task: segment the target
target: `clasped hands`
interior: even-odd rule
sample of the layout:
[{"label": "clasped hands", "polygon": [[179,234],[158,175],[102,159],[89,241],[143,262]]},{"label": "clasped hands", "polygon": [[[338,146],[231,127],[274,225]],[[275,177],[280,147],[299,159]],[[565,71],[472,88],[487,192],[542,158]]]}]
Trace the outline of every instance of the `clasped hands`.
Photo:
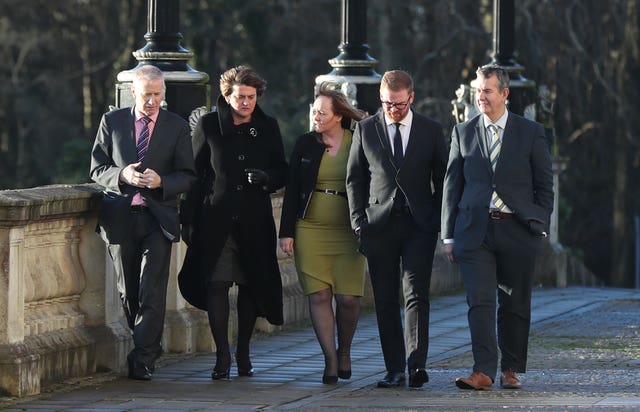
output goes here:
[{"label": "clasped hands", "polygon": [[125,183],[135,187],[153,189],[161,187],[162,183],[161,177],[152,169],[143,167],[141,161],[136,163],[127,165],[126,167],[122,169],[120,176],[120,180]]}]

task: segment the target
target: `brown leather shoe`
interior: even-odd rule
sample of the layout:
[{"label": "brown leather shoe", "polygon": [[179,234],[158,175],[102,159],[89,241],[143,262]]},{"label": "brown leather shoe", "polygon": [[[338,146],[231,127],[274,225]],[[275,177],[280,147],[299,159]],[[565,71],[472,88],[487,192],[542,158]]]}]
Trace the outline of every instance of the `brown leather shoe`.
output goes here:
[{"label": "brown leather shoe", "polygon": [[521,384],[515,372],[511,370],[503,371],[500,379],[501,387],[504,389],[521,389]]},{"label": "brown leather shoe", "polygon": [[491,378],[485,374],[481,372],[474,372],[467,378],[457,378],[455,382],[457,387],[461,389],[487,390],[491,390],[492,388],[493,382]]}]

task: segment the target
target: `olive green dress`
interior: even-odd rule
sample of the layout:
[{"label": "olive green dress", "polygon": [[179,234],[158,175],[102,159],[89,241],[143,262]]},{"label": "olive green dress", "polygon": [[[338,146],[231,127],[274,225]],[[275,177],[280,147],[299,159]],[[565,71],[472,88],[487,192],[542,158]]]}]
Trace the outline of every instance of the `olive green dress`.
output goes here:
[{"label": "olive green dress", "polygon": [[[358,245],[357,239],[350,226],[348,202],[346,196],[314,191],[304,219],[297,219],[294,247],[296,268],[301,285],[305,294],[310,294],[330,287],[335,294],[362,296],[364,291],[365,258],[357,251]],[[346,193],[346,167],[352,139],[351,131],[346,130],[342,142],[335,157],[326,152],[324,153],[319,167],[316,189],[330,189]]]}]

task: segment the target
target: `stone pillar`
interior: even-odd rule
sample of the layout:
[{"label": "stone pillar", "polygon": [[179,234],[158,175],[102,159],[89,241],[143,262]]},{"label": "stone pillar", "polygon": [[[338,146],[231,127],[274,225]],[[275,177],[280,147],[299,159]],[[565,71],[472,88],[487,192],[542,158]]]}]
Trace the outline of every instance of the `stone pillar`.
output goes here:
[{"label": "stone pillar", "polygon": [[192,69],[187,62],[194,54],[181,46],[180,42],[183,36],[179,31],[179,0],[148,0],[147,32],[144,37],[148,44],[132,53],[139,63],[134,69],[121,72],[117,75],[116,92],[116,107],[128,107],[134,104],[130,89],[135,71],[143,65],[151,64],[156,66],[164,72],[166,85],[165,108],[188,120],[192,110],[203,106],[210,107],[210,100],[209,75]]},{"label": "stone pillar", "polygon": [[381,76],[374,70],[378,62],[367,53],[369,48],[366,42],[366,11],[367,7],[366,0],[342,0],[341,43],[338,48],[341,54],[328,61],[334,69],[328,74],[316,77],[316,89],[323,81],[329,81],[343,85],[342,89],[349,99],[351,103],[360,109],[372,114],[376,112],[380,106],[379,99],[379,88]]}]

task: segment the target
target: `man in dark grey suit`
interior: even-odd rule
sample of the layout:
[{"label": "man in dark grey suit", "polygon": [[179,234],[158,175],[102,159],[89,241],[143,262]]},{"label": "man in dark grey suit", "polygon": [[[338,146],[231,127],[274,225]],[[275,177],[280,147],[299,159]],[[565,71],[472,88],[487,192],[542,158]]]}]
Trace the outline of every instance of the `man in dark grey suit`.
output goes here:
[{"label": "man in dark grey suit", "polygon": [[[442,213],[442,238],[445,244],[445,252],[451,262],[458,261],[467,292],[468,316],[474,360],[473,372],[469,377],[456,379],[456,385],[462,389],[488,390],[492,388],[498,365],[498,345],[501,353],[501,387],[507,389],[519,389],[521,385],[516,373],[523,373],[526,369],[534,259],[546,234],[553,205],[553,187],[550,155],[542,125],[519,116],[506,110],[506,102],[509,92],[509,77],[504,69],[493,64],[477,69],[476,100],[481,114],[468,121],[455,126],[452,133],[449,160],[445,179]],[[496,292],[498,302],[496,339]]]},{"label": "man in dark grey suit", "polygon": [[[374,297],[380,337],[387,373],[377,387],[391,387],[405,385],[405,366],[409,371],[409,387],[420,387],[429,380],[425,368],[428,349],[429,291],[434,251],[440,226],[440,214],[443,182],[446,164],[446,146],[441,125],[435,121],[412,111],[411,106],[414,99],[413,82],[409,74],[399,70],[385,72],[381,82],[380,95],[383,111],[358,123],[354,133],[347,169],[347,189],[352,226],[360,238],[360,250],[367,257]],[[404,335],[400,307],[400,281],[404,298],[405,320]]]},{"label": "man in dark grey suit", "polygon": [[156,66],[146,65],[135,72],[132,88],[136,106],[108,112],[103,116],[92,151],[91,178],[104,187],[98,230],[107,244],[114,264],[117,284],[128,323],[133,332],[134,349],[128,354],[129,379],[151,380],[155,360],[160,357],[172,242],[179,242],[180,229],[177,206],[177,195],[187,191],[196,179],[188,123],[177,115],[160,109],[165,90],[163,74]]}]

